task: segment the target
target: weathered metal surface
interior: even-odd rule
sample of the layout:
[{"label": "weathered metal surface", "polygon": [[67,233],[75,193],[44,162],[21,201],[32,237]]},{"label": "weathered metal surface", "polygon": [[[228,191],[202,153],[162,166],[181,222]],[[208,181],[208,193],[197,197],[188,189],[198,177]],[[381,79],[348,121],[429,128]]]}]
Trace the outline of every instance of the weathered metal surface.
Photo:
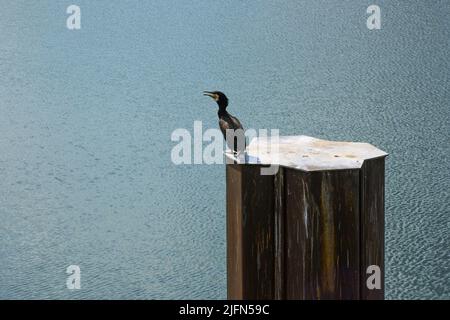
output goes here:
[{"label": "weathered metal surface", "polygon": [[316,171],[350,169],[361,169],[364,160],[385,157],[387,153],[367,143],[345,142],[329,141],[306,136],[283,136],[279,137],[256,137],[251,141],[246,150],[246,156],[240,159],[235,158],[233,154],[227,153],[226,156],[241,164],[252,164],[279,165],[288,168],[292,168],[305,171]]},{"label": "weathered metal surface", "polygon": [[242,174],[241,172],[242,166],[236,165],[226,165],[226,172],[227,179],[226,190],[227,227],[227,271],[228,275],[227,280],[227,294],[229,299],[244,299],[243,286],[243,269],[242,234],[243,230],[242,225],[242,211],[243,207],[242,202]]},{"label": "weathered metal surface", "polygon": [[295,170],[287,170],[286,175],[286,236],[286,299],[359,299],[359,174],[358,170],[347,170],[332,172],[321,172],[307,173]]},{"label": "weathered metal surface", "polygon": [[227,188],[227,199],[230,203],[227,207],[228,256],[227,260],[228,270],[228,298],[233,299],[273,299],[274,295],[274,204],[274,197],[273,176],[260,176],[260,167],[252,166],[227,165],[227,177],[230,182]]},{"label": "weathered metal surface", "polygon": [[243,238],[244,274],[246,277],[245,282],[244,293],[247,299],[272,299],[274,295],[274,231],[274,199],[273,176],[260,176],[260,168],[253,166],[246,166],[243,170]]},{"label": "weathered metal surface", "polygon": [[[385,273],[384,268],[385,264],[384,253],[384,237],[385,223],[384,219],[385,193],[385,159],[374,159],[365,161],[361,171],[361,241],[362,245],[361,256],[361,275],[363,275],[361,282],[361,299],[368,300],[379,300],[384,299],[384,285]],[[366,282],[368,276],[366,273],[367,267],[373,265],[380,266],[381,276],[381,289],[368,290]]]},{"label": "weathered metal surface", "polygon": [[[282,166],[275,176],[261,175],[261,165],[249,164],[227,164],[227,235],[228,299],[384,299],[384,156],[364,160],[361,168],[336,169],[335,165],[332,170],[308,171]],[[369,290],[366,286],[367,275],[366,270],[369,265],[378,265],[382,271],[382,290]]]},{"label": "weathered metal surface", "polygon": [[286,214],[285,201],[286,197],[285,178],[285,169],[281,167],[274,177],[274,196],[275,200],[274,207],[274,246],[275,250],[274,255],[274,262],[275,266],[274,277],[274,298],[278,300],[286,299],[285,290],[286,286],[285,279],[285,234]]}]

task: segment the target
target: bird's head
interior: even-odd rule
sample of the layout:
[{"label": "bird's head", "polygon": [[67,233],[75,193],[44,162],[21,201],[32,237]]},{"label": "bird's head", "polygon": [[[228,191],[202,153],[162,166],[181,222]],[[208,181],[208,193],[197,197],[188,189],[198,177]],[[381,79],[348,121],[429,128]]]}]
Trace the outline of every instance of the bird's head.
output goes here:
[{"label": "bird's head", "polygon": [[228,99],[225,94],[219,91],[211,91],[213,92],[208,91],[204,91],[203,94],[206,96],[208,96],[215,100],[219,106],[219,107],[224,108],[226,108],[228,104]]}]

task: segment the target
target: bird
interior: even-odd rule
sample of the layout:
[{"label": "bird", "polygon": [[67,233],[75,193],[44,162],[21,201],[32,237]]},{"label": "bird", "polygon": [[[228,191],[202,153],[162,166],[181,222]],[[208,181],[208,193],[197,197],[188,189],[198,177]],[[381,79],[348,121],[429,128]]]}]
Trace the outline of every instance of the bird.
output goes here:
[{"label": "bird", "polygon": [[[228,99],[226,95],[222,92],[218,91],[204,91],[203,94],[210,97],[215,100],[219,108],[218,112],[219,124],[220,129],[227,144],[231,151],[232,149],[235,155],[240,154],[245,151],[245,139],[244,130],[242,125],[238,119],[232,115],[226,110],[228,105]],[[234,137],[233,141],[228,141],[227,136],[227,130],[233,130]],[[238,137],[241,138],[241,141],[238,140]]]}]

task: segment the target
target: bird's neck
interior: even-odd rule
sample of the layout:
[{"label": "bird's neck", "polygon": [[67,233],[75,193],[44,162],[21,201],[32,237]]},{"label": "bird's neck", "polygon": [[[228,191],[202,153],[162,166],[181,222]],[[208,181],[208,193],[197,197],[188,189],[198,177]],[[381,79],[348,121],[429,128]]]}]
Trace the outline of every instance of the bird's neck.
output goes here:
[{"label": "bird's neck", "polygon": [[217,103],[219,107],[219,109],[223,109],[225,112],[225,108],[226,109],[228,105],[228,101],[220,100],[218,100]]},{"label": "bird's neck", "polygon": [[228,115],[228,112],[226,111],[226,107],[221,107],[219,106],[218,116],[221,117]]}]

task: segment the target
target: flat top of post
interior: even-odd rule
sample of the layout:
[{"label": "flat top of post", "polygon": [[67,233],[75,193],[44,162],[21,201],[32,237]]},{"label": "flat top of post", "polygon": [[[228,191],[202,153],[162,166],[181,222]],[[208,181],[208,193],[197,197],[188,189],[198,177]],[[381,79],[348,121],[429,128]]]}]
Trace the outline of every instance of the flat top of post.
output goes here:
[{"label": "flat top of post", "polygon": [[379,149],[368,143],[328,141],[307,136],[282,136],[278,137],[258,137],[253,139],[248,146],[246,150],[245,161],[243,158],[239,159],[228,153],[226,156],[241,164],[252,164],[275,165],[306,171],[336,170],[347,169],[360,169],[364,160],[388,156],[387,153]]}]

